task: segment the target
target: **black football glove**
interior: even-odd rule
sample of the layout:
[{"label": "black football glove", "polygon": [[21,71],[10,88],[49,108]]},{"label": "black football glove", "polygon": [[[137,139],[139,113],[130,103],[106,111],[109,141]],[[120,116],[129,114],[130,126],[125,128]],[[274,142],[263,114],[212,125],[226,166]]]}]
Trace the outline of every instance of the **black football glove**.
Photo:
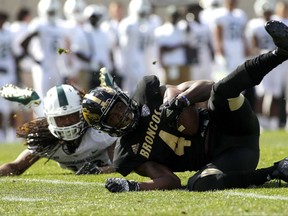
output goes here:
[{"label": "black football glove", "polygon": [[76,175],[94,174],[100,174],[101,172],[101,170],[96,165],[89,162],[86,163],[80,168],[79,169],[76,173]]},{"label": "black football glove", "polygon": [[161,112],[161,121],[166,123],[170,126],[172,127],[176,127],[179,116],[185,107],[187,107],[187,103],[183,100],[181,100],[175,97],[171,101],[167,101],[163,104],[162,104],[160,108]]},{"label": "black football glove", "polygon": [[138,191],[140,190],[139,183],[135,181],[131,180],[129,181],[125,179],[119,178],[108,178],[106,181],[105,186],[109,191],[114,193],[115,192],[121,192],[134,191]]},{"label": "black football glove", "polygon": [[27,145],[33,146],[41,144],[44,144],[50,141],[58,139],[53,136],[51,138],[51,132],[50,134],[39,132],[41,133],[37,133],[37,132],[35,133],[29,133],[27,136],[26,141]]}]

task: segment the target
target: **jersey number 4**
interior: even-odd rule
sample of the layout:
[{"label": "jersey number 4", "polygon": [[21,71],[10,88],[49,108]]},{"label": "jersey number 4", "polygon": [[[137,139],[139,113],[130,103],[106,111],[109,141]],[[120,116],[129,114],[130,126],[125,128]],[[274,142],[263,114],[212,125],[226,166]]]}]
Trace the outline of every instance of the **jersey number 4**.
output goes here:
[{"label": "jersey number 4", "polygon": [[162,140],[174,151],[176,155],[180,156],[184,155],[184,147],[192,146],[191,145],[191,141],[189,140],[185,140],[185,138],[183,137],[179,137],[169,133],[162,130],[161,130],[159,135]]}]

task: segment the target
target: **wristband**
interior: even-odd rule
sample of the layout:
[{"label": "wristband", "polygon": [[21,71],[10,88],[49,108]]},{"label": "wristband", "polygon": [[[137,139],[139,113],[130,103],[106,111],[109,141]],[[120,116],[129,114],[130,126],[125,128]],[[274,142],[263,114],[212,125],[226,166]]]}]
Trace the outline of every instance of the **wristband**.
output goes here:
[{"label": "wristband", "polygon": [[187,106],[190,106],[191,103],[190,102],[186,96],[185,95],[181,95],[181,96],[185,101]]},{"label": "wristband", "polygon": [[127,181],[130,183],[129,190],[130,191],[139,191],[140,190],[140,186],[139,183],[133,180],[129,180],[131,181]]}]

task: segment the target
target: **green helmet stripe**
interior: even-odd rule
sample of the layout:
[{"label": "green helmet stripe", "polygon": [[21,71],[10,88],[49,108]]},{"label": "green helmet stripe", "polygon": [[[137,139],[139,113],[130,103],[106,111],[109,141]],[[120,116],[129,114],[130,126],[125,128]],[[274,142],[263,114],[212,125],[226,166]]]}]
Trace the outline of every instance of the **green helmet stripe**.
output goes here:
[{"label": "green helmet stripe", "polygon": [[60,86],[58,86],[56,87],[57,91],[58,99],[59,101],[59,105],[60,107],[68,105],[68,101],[66,95],[62,86],[61,84]]}]

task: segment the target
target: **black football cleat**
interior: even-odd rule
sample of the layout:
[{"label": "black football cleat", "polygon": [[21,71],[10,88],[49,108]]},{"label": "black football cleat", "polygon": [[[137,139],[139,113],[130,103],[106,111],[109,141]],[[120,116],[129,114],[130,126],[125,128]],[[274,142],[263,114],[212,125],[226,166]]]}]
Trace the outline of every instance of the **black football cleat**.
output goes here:
[{"label": "black football cleat", "polygon": [[284,159],[280,161],[275,163],[275,169],[272,174],[272,179],[279,179],[284,181],[288,183],[288,157],[284,158]]},{"label": "black football cleat", "polygon": [[266,30],[272,38],[275,45],[278,47],[279,51],[280,52],[286,55],[288,55],[288,28],[285,24],[280,21],[273,20],[269,20],[271,21],[266,22],[265,27]]}]

